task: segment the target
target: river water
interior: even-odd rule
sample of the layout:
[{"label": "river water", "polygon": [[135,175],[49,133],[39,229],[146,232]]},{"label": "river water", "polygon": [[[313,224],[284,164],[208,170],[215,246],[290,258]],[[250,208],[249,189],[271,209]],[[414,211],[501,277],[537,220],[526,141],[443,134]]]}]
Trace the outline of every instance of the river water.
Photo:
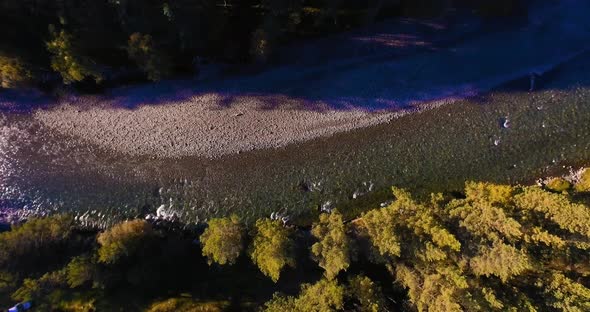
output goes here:
[{"label": "river water", "polygon": [[[189,225],[197,224],[211,217],[236,213],[248,221],[276,213],[302,225],[323,209],[338,208],[351,216],[363,209],[378,207],[379,203],[389,199],[388,187],[395,185],[410,188],[419,194],[442,190],[460,190],[465,180],[484,180],[508,183],[531,183],[537,177],[587,164],[590,160],[590,91],[586,86],[590,79],[587,73],[590,58],[584,55],[551,74],[543,90],[534,93],[522,92],[527,86],[526,79],[514,82],[513,87],[493,92],[488,95],[401,117],[389,123],[272,150],[260,150],[213,159],[191,157],[180,159],[155,159],[147,157],[132,157],[84,144],[73,138],[61,136],[45,129],[26,113],[3,112],[0,119],[0,201],[5,219],[64,212],[73,213],[82,225],[104,227],[116,221],[135,217],[173,219]],[[503,127],[507,119],[510,126]]]}]

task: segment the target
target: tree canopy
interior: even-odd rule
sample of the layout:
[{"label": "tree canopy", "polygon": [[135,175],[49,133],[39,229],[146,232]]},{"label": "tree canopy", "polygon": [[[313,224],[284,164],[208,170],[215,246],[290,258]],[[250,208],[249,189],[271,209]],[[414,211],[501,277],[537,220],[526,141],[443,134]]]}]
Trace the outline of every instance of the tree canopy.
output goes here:
[{"label": "tree canopy", "polygon": [[203,255],[207,257],[209,264],[216,263],[221,265],[234,264],[242,252],[244,243],[244,228],[235,214],[231,216],[223,218],[216,218],[209,220],[207,228],[200,237]]},{"label": "tree canopy", "polygon": [[256,233],[250,251],[250,256],[254,264],[256,264],[264,274],[270,277],[274,282],[278,281],[280,274],[285,266],[295,267],[295,259],[293,253],[293,244],[290,238],[291,230],[285,227],[280,220],[262,219],[256,221],[255,228]]},{"label": "tree canopy", "polygon": [[320,215],[319,222],[313,225],[311,232],[314,237],[318,240],[311,248],[312,256],[325,271],[325,276],[329,279],[333,279],[341,271],[345,270],[349,267],[351,254],[349,238],[347,237],[342,215],[336,209],[330,213]]}]

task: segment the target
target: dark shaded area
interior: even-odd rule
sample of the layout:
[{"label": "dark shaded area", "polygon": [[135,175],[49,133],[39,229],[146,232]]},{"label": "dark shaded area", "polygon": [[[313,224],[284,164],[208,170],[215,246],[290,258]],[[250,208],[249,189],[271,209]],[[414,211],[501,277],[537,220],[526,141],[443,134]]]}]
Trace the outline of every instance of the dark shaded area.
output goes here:
[{"label": "dark shaded area", "polygon": [[[430,27],[432,17],[443,16],[454,19],[457,13],[473,10],[480,16],[491,17],[524,16],[530,0],[492,2],[487,0],[463,1],[423,0],[419,1],[377,0],[362,2],[347,0],[330,1],[320,0],[233,0],[175,1],[151,0],[99,1],[77,0],[53,1],[36,0],[24,1],[7,0],[0,3],[0,55],[13,59],[33,74],[30,83],[53,87],[60,84],[60,75],[65,77],[68,71],[81,71],[81,75],[75,78],[74,85],[85,91],[91,91],[95,74],[100,76],[98,88],[129,82],[139,82],[155,70],[161,71],[164,77],[199,73],[204,62],[209,60],[231,64],[257,63],[257,66],[231,67],[249,71],[258,69],[262,63],[274,64],[297,61],[299,57],[274,53],[282,46],[289,43],[366,26],[377,21],[393,17],[416,17],[424,20],[424,29]],[[151,38],[151,43],[145,47],[146,56],[164,60],[157,65],[131,57],[128,52],[130,36],[137,33]],[[62,56],[49,51],[48,46],[62,30],[71,40],[57,49],[70,57],[62,68],[54,64],[62,61]],[[350,50],[362,54],[362,45]],[[393,38],[382,38],[387,41]]]}]

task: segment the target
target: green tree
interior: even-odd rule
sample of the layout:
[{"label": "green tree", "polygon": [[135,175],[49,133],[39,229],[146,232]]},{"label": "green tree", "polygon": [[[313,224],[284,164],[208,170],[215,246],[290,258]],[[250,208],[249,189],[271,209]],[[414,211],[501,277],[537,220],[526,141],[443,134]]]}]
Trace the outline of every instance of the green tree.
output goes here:
[{"label": "green tree", "polygon": [[274,282],[278,281],[282,269],[286,266],[295,267],[295,260],[293,256],[293,244],[289,237],[291,232],[288,228],[284,227],[280,220],[261,219],[256,222],[255,228],[256,232],[250,251],[250,256],[252,260],[260,269],[263,273],[271,278]]},{"label": "green tree", "polygon": [[164,300],[155,302],[148,307],[144,312],[218,312],[225,311],[228,305],[228,302],[202,302],[188,298],[172,298]]},{"label": "green tree", "polygon": [[25,278],[21,287],[14,292],[12,296],[13,299],[20,301],[36,300],[44,297],[55,290],[67,286],[66,275],[65,269],[47,273],[37,279]]},{"label": "green tree", "polygon": [[355,304],[356,311],[367,312],[374,312],[387,311],[384,299],[379,286],[369,278],[363,275],[357,275],[349,279],[348,294],[359,304]]},{"label": "green tree", "polygon": [[111,264],[134,253],[144,245],[147,239],[151,237],[154,233],[150,224],[144,220],[135,220],[131,221],[126,221],[115,225],[109,229],[99,234],[97,238],[100,247],[98,250],[99,261],[104,263]]},{"label": "green tree", "polygon": [[30,263],[42,256],[42,252],[52,248],[66,241],[70,234],[72,219],[68,216],[63,215],[46,218],[32,218],[23,224],[18,226],[13,226],[11,231],[0,233],[0,267],[5,268],[12,268],[20,266],[24,263]]},{"label": "green tree", "polygon": [[5,88],[14,88],[25,84],[32,79],[32,75],[26,64],[22,60],[17,57],[10,57],[0,54],[0,87]]},{"label": "green tree", "polygon": [[80,256],[74,258],[70,261],[66,267],[66,276],[68,284],[71,288],[75,288],[83,285],[93,280],[95,265],[90,257],[86,256]]},{"label": "green tree", "polygon": [[533,268],[532,267],[531,262],[525,253],[512,246],[501,243],[495,243],[492,247],[482,246],[482,251],[470,260],[470,266],[473,272],[477,275],[491,276],[492,275],[499,277],[504,282],[508,281],[511,277],[517,276]]},{"label": "green tree", "polygon": [[346,234],[346,231],[342,216],[336,209],[330,213],[320,215],[319,222],[313,225],[311,232],[314,237],[319,241],[311,246],[312,254],[314,258],[325,271],[325,276],[329,279],[333,279],[339,272],[348,268],[350,264],[350,244],[349,239]]},{"label": "green tree", "polygon": [[345,288],[335,280],[322,279],[314,284],[306,284],[302,285],[300,294],[297,298],[291,297],[286,297],[275,294],[271,300],[265,304],[264,311],[269,312],[289,311],[298,312],[329,312],[342,310],[344,306]]},{"label": "green tree", "polygon": [[208,258],[209,264],[216,263],[221,265],[230,264],[234,264],[237,259],[243,250],[244,240],[244,229],[236,215],[233,215],[229,217],[211,219],[208,223],[208,227],[199,238],[202,245],[202,254]]},{"label": "green tree", "polygon": [[171,65],[166,55],[158,51],[151,35],[143,34],[135,32],[129,38],[127,48],[128,56],[139,66],[141,70],[145,72],[148,78],[153,81],[157,81],[169,75],[171,71]]},{"label": "green tree", "polygon": [[102,79],[102,75],[94,68],[95,66],[92,61],[81,53],[80,49],[77,45],[73,35],[64,30],[57,31],[54,27],[50,27],[51,39],[47,44],[48,51],[52,54],[51,61],[51,68],[62,76],[62,78],[65,84],[81,81],[88,77],[92,77],[96,82],[100,82]]}]

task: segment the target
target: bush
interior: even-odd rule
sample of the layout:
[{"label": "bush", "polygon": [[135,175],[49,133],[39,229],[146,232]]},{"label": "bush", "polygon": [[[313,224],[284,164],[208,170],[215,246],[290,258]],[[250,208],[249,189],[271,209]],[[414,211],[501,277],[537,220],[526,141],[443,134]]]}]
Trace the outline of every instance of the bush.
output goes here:
[{"label": "bush", "polygon": [[157,81],[169,75],[171,71],[170,63],[166,56],[157,50],[152,36],[135,32],[129,37],[127,49],[129,58],[135,62],[142,71],[146,73],[149,80]]},{"label": "bush", "polygon": [[570,182],[569,182],[563,178],[551,178],[550,180],[546,182],[546,186],[549,190],[560,193],[569,190],[572,186]]},{"label": "bush", "polygon": [[65,84],[82,81],[88,77],[93,78],[97,83],[102,81],[102,75],[94,69],[93,63],[90,59],[82,54],[76,43],[74,36],[64,30],[58,31],[51,27],[50,31],[52,38],[47,44],[48,51],[52,54],[51,61],[51,68],[56,72],[60,74]]},{"label": "bush", "polygon": [[587,168],[582,171],[578,180],[575,185],[575,187],[576,191],[581,192],[589,192],[590,190],[590,169]]},{"label": "bush", "polygon": [[0,55],[0,87],[5,88],[13,88],[17,87],[22,86],[31,81],[32,75],[26,64],[18,58]]},{"label": "bush", "polygon": [[99,234],[97,239],[100,246],[98,253],[100,262],[107,263],[114,263],[133,254],[145,243],[146,239],[154,234],[151,226],[146,220],[135,220],[131,221],[126,221],[115,225],[111,228],[104,232]]},{"label": "bush", "polygon": [[42,256],[41,252],[63,242],[69,237],[72,219],[68,216],[57,216],[42,219],[32,218],[22,225],[13,227],[11,231],[0,233],[0,267],[12,268],[21,266],[25,263],[30,263]]},{"label": "bush", "polygon": [[228,304],[227,302],[201,302],[194,300],[190,298],[173,298],[165,300],[156,302],[151,305],[145,312],[219,312],[224,311]]}]

